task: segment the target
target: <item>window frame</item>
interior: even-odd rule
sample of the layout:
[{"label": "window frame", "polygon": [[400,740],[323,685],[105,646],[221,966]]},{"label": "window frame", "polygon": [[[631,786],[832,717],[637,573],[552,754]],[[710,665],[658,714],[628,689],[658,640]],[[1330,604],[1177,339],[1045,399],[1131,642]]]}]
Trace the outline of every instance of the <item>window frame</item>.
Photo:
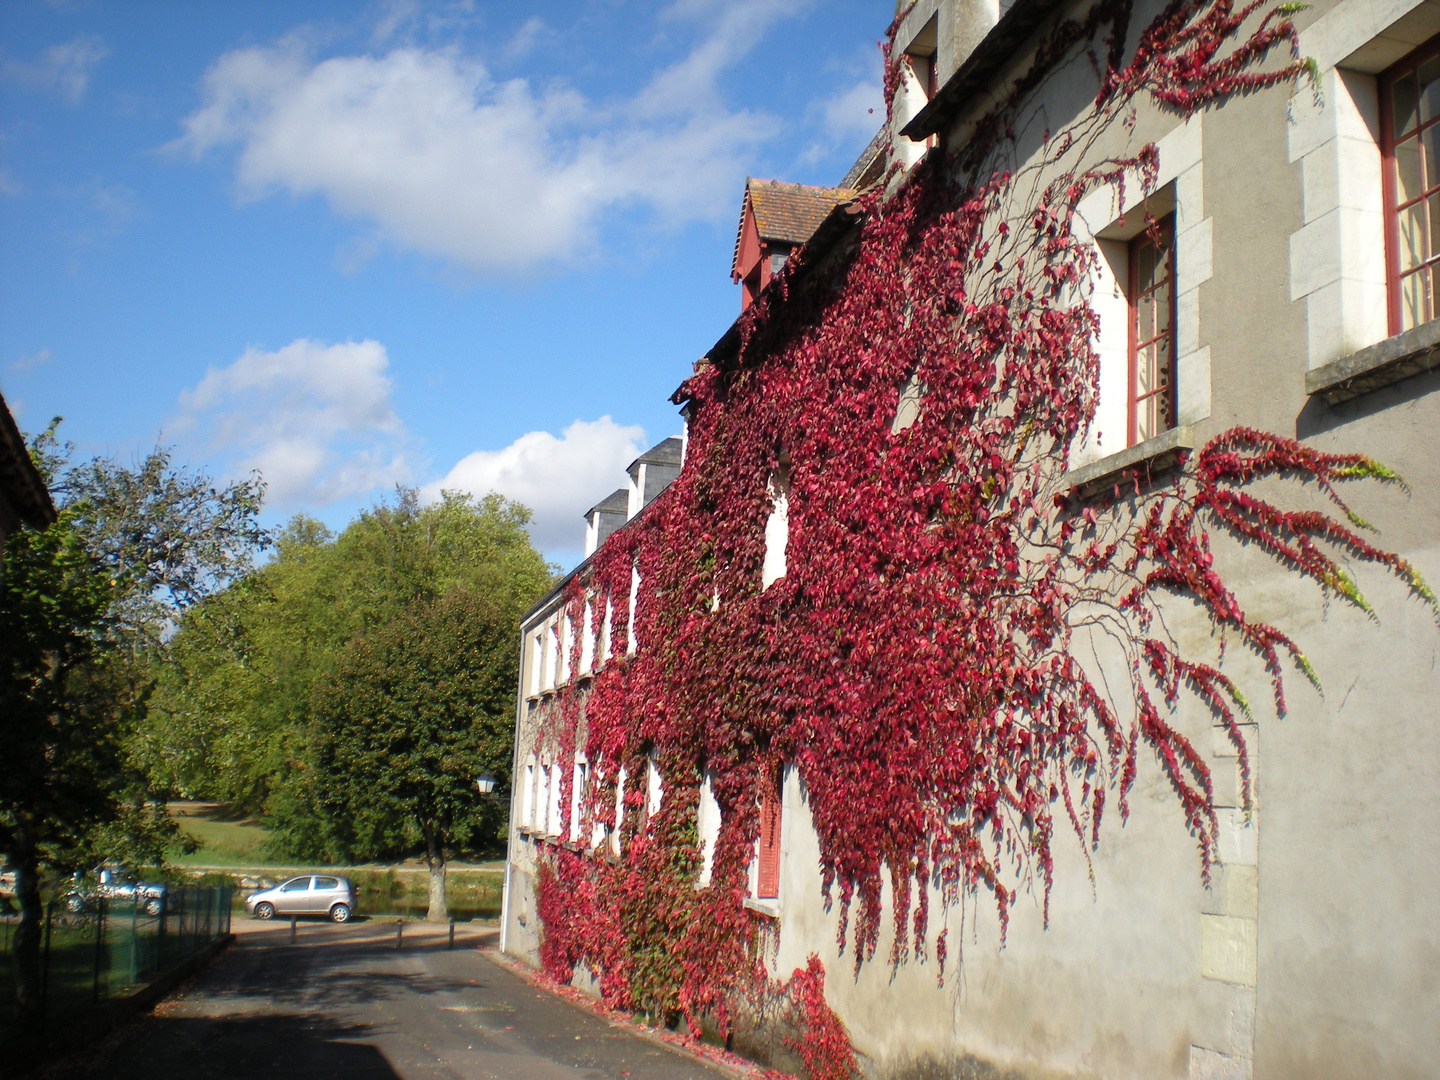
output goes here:
[{"label": "window frame", "polygon": [[[1435,35],[1375,77],[1380,117],[1380,148],[1382,163],[1382,185],[1388,332],[1392,336],[1403,332],[1401,276],[1399,261],[1399,195],[1396,176],[1395,139],[1392,88],[1399,79],[1428,60],[1440,55],[1440,35]],[[1414,131],[1417,141],[1425,128],[1440,126],[1440,113],[1428,123],[1420,123]],[[1430,318],[1416,324],[1421,325],[1440,316],[1436,297],[1432,291]],[[1422,166],[1422,192],[1409,206],[1421,202],[1440,190],[1425,192]],[[1424,265],[1440,268],[1440,252],[1436,252]],[[1417,267],[1410,274],[1422,272]]]},{"label": "window frame", "polygon": [[[1151,222],[1126,242],[1126,274],[1127,448],[1143,442],[1138,433],[1141,396],[1138,392],[1139,339],[1136,332],[1140,297],[1137,253],[1146,244],[1155,246],[1154,230],[1162,228],[1168,241],[1165,252],[1167,271],[1165,282],[1169,289],[1166,344],[1168,375],[1169,405],[1164,427],[1148,436],[1152,438],[1178,427],[1178,362],[1176,335],[1178,282],[1177,275],[1175,212],[1171,211]],[[1162,391],[1153,390],[1143,397],[1151,398]]]}]

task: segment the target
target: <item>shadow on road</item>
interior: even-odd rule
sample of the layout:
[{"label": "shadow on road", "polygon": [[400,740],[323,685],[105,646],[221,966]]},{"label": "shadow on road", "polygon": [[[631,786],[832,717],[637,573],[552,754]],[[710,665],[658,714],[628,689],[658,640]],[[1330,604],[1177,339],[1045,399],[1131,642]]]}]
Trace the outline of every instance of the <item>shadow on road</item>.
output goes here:
[{"label": "shadow on road", "polygon": [[337,1080],[348,1077],[401,1080],[380,1049],[361,1041],[371,1036],[370,1026],[337,1023],[312,1014],[304,1015],[210,1017],[204,1018],[153,1016],[142,1021],[147,1054],[138,1058],[124,1045],[101,1045],[81,1061],[73,1060],[38,1074],[44,1080],[81,1080],[92,1076],[110,1080],[227,1080],[277,1075],[290,1076],[302,1075],[309,1080]]}]

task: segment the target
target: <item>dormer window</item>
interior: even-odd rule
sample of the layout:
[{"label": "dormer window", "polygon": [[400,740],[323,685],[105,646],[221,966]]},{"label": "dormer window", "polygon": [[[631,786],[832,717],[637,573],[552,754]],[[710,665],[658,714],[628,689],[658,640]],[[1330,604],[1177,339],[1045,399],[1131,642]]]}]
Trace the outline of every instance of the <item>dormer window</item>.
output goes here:
[{"label": "dormer window", "polygon": [[745,194],[732,263],[731,279],[742,286],[742,312],[756,299],[774,276],[778,274],[796,248],[805,243],[834,208],[854,197],[855,192],[847,188],[826,188],[747,179]]},{"label": "dormer window", "polygon": [[[931,16],[910,41],[904,44],[898,60],[900,78],[892,108],[895,130],[899,131],[918,115],[935,95],[938,89],[938,14]],[[917,141],[897,135],[897,153],[907,168],[917,162],[935,141],[934,135]]]}]

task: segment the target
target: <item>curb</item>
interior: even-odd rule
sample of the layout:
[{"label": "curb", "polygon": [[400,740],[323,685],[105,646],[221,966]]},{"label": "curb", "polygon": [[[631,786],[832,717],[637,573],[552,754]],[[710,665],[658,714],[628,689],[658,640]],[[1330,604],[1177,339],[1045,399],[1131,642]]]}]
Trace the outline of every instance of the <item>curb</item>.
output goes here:
[{"label": "curb", "polygon": [[553,979],[494,948],[477,949],[490,962],[585,1013],[603,1020],[611,1026],[643,1041],[689,1060],[698,1060],[728,1075],[734,1080],[793,1080],[790,1074],[767,1068],[733,1053],[686,1035],[667,1032],[663,1033],[629,1019],[627,1015],[610,1009],[599,1001],[569,987],[559,985]]}]

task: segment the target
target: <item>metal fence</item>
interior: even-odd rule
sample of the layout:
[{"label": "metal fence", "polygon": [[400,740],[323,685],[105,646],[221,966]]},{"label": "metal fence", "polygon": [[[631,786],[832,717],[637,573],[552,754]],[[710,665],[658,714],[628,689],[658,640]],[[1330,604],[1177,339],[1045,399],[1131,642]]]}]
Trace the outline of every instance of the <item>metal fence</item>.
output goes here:
[{"label": "metal fence", "polygon": [[[60,898],[50,901],[46,908],[41,945],[42,994],[47,1027],[54,1030],[70,1018],[136,988],[181,963],[230,930],[231,887],[172,887],[156,914],[147,914],[144,904],[125,899],[96,899],[71,912]],[[13,944],[19,916],[10,914],[0,920],[0,1043],[15,1035],[13,996]]]}]

